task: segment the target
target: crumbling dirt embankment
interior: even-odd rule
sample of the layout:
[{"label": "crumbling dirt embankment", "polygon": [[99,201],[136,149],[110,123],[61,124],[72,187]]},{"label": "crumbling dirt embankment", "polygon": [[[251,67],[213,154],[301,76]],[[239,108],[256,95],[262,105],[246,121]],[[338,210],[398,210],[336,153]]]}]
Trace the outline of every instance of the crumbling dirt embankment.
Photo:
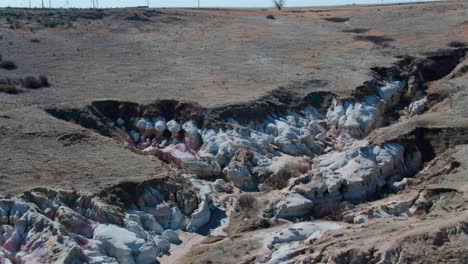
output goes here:
[{"label": "crumbling dirt embankment", "polygon": [[427,106],[431,106],[443,100],[449,95],[436,93],[430,94],[426,93],[429,83],[439,80],[450,74],[464,60],[468,47],[448,50],[441,50],[428,53],[426,58],[420,58],[405,56],[391,67],[375,67],[371,69],[374,78],[357,87],[348,98],[339,97],[331,92],[313,92],[302,97],[285,87],[281,87],[256,100],[239,104],[233,104],[211,108],[205,108],[194,102],[174,100],[160,100],[147,104],[141,104],[111,100],[96,101],[83,109],[70,109],[52,108],[45,110],[50,114],[60,119],[76,123],[82,126],[93,130],[105,136],[121,138],[121,134],[115,134],[115,120],[120,117],[127,121],[131,117],[137,116],[147,118],[158,116],[163,116],[168,120],[174,119],[180,122],[193,121],[201,128],[221,128],[231,126],[225,121],[232,118],[242,124],[246,124],[250,122],[263,122],[268,116],[283,114],[288,111],[296,111],[311,105],[324,115],[332,103],[333,98],[340,100],[360,100],[364,97],[377,94],[376,87],[386,82],[400,81],[408,85],[408,91],[399,99],[397,104],[386,109],[384,127],[398,121],[401,116],[398,110],[402,110],[412,102],[424,97],[428,98]]}]

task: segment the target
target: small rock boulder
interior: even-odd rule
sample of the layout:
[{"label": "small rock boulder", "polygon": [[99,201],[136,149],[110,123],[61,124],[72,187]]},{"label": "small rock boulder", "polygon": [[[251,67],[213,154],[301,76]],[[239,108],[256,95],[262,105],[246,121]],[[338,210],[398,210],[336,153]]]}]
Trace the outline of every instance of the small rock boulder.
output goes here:
[{"label": "small rock boulder", "polygon": [[162,234],[162,238],[166,239],[166,240],[172,244],[176,244],[178,245],[182,243],[182,242],[179,238],[178,234],[173,230],[171,229],[167,229],[169,230],[165,230]]}]

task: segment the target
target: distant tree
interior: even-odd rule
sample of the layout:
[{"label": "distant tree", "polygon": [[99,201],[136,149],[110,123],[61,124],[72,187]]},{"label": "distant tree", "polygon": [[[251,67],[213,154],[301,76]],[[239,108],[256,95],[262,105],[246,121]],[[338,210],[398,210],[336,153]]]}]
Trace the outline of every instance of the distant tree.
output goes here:
[{"label": "distant tree", "polygon": [[285,0],[273,0],[273,2],[275,6],[278,10],[282,10],[283,6],[284,8]]}]

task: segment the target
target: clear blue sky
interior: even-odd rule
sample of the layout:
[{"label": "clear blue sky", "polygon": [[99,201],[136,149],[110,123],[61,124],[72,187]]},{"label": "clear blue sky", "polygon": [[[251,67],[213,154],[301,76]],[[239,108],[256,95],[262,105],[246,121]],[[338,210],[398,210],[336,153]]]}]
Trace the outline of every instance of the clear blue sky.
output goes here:
[{"label": "clear blue sky", "polygon": [[[385,3],[408,2],[417,2],[422,0],[348,0],[286,0],[286,6],[294,7],[295,6],[315,6],[338,5],[343,5],[355,3],[358,4]],[[272,0],[200,0],[202,7],[272,7]],[[151,7],[196,7],[199,0],[149,0]],[[48,6],[50,1],[53,7],[78,7],[82,8],[91,7],[93,0],[47,0],[43,0],[46,6]],[[148,0],[95,0],[99,2],[99,7],[129,7],[133,6],[146,5]],[[33,7],[40,7],[42,0],[6,0],[0,0],[0,7],[12,6],[13,7],[28,7],[30,1]]]}]

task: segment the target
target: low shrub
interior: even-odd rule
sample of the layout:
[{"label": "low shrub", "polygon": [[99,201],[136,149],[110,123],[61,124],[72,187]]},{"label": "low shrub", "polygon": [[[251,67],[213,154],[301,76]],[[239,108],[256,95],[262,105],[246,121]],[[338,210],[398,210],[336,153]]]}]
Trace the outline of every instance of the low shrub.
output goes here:
[{"label": "low shrub", "polygon": [[147,17],[153,17],[158,16],[164,14],[164,13],[158,10],[154,10],[155,9],[151,10],[148,10],[143,12],[143,16],[144,15]]},{"label": "low shrub", "polygon": [[243,194],[238,198],[237,205],[238,207],[242,213],[244,213],[256,210],[257,206],[257,201],[255,197],[249,194]]},{"label": "low shrub", "polygon": [[368,35],[366,36],[360,35],[354,37],[356,40],[370,42],[376,45],[382,46],[383,47],[387,47],[389,43],[394,41],[394,39],[389,37],[383,36],[378,36]]},{"label": "low shrub", "polygon": [[341,23],[349,21],[350,19],[346,17],[330,17],[326,18],[322,18],[325,20],[330,22]]},{"label": "low shrub", "polygon": [[144,22],[150,21],[152,20],[144,15],[135,13],[134,14],[128,17],[127,16],[127,20],[135,21],[139,21]]},{"label": "low shrub", "polygon": [[71,22],[66,20],[62,18],[53,18],[46,17],[39,19],[38,22],[45,27],[52,28],[61,27],[68,28],[72,26]]},{"label": "low shrub", "polygon": [[97,10],[93,10],[86,12],[78,10],[75,14],[76,14],[75,17],[78,18],[83,19],[96,20],[103,19],[105,15],[103,11],[99,9]]},{"label": "low shrub", "polygon": [[2,77],[4,78],[0,78],[0,85],[16,85],[18,84],[18,80],[13,78],[7,77]]},{"label": "low shrub", "polygon": [[452,41],[448,44],[450,47],[459,48],[467,46],[467,43],[462,41]]},{"label": "low shrub", "polygon": [[13,85],[10,85],[0,84],[0,93],[13,94],[18,94],[22,92],[21,90],[17,89],[17,87]]},{"label": "low shrub", "polygon": [[17,68],[17,66],[13,61],[9,61],[7,60],[5,61],[1,61],[0,64],[0,68],[2,68],[8,70],[13,70]]},{"label": "low shrub", "polygon": [[369,29],[365,28],[354,28],[352,29],[345,29],[341,31],[344,32],[349,33],[353,33],[360,34],[365,33],[369,31]]},{"label": "low shrub", "polygon": [[41,82],[43,86],[43,87],[47,87],[51,85],[50,84],[47,77],[43,75],[39,75],[39,79]]},{"label": "low shrub", "polygon": [[48,80],[46,76],[40,75],[39,78],[37,78],[33,76],[28,76],[23,79],[22,82],[23,87],[29,89],[38,89],[40,88],[49,86],[49,84]]}]

